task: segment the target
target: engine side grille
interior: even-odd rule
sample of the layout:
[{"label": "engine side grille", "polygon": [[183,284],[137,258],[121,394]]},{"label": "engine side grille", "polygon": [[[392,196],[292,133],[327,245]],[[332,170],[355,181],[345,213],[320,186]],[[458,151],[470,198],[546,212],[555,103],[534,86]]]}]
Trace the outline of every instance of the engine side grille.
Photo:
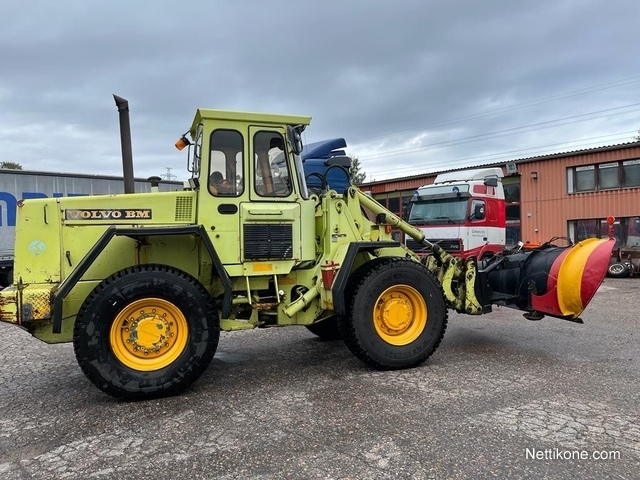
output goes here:
[{"label": "engine side grille", "polygon": [[179,196],[176,198],[175,211],[175,221],[181,221],[190,222],[192,219],[193,197],[187,196]]},{"label": "engine side grille", "polygon": [[244,259],[264,259],[293,258],[293,229],[291,224],[244,224]]}]

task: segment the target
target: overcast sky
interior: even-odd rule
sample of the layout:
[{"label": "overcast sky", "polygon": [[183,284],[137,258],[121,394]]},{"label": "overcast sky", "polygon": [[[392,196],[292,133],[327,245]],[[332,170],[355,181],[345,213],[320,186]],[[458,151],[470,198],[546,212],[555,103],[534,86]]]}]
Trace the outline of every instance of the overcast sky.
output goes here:
[{"label": "overcast sky", "polygon": [[0,3],[0,161],[18,162],[28,170],[122,175],[117,111],[111,94],[127,98],[130,102],[135,177],[167,174],[167,166],[180,180],[187,178],[185,153],[174,149],[175,140],[190,127],[196,107],[310,115],[314,118],[303,139],[308,142],[343,136],[350,145],[349,153],[359,157],[368,181],[631,141],[640,127],[640,58],[638,54],[639,2],[628,0],[487,0],[483,1],[401,0],[295,0],[174,1],[6,0]]}]

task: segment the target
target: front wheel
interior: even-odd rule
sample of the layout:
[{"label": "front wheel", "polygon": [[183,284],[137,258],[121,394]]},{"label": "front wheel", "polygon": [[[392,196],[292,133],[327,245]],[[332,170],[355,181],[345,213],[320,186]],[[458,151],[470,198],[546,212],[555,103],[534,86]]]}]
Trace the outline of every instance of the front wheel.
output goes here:
[{"label": "front wheel", "polygon": [[339,322],[340,333],[348,348],[361,360],[374,368],[383,369],[397,369],[414,367],[426,360],[436,349],[440,343],[447,326],[447,311],[441,287],[424,266],[411,260],[400,258],[389,258],[364,266],[364,273],[355,277],[356,283],[353,287],[349,316],[340,317]]},{"label": "front wheel", "polygon": [[214,302],[209,294],[193,277],[170,267],[158,265],[144,265],[125,269],[104,280],[86,299],[76,318],[73,341],[77,360],[85,375],[99,388],[108,394],[118,398],[137,399],[172,395],[184,389],[199,377],[214,356],[219,338],[219,323]]}]

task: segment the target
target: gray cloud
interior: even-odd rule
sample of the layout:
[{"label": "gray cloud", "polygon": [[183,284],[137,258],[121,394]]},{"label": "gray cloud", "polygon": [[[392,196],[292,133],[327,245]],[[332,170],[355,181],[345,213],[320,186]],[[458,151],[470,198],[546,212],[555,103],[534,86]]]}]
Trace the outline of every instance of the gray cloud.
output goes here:
[{"label": "gray cloud", "polygon": [[370,177],[378,179],[500,159],[514,150],[513,157],[539,154],[631,140],[640,124],[637,106],[566,121],[565,125],[498,134],[491,133],[636,103],[640,89],[640,73],[635,55],[635,21],[640,13],[640,5],[625,1],[565,0],[468,2],[452,1],[399,0],[395,2],[368,0],[305,2],[241,0],[233,2],[108,2],[61,0],[55,3],[32,0],[0,7],[4,25],[0,32],[0,160],[19,161],[26,169],[117,174],[121,172],[116,108],[111,93],[130,99],[136,175],[162,174],[168,166],[182,178],[187,176],[184,157],[172,147],[176,138],[189,127],[196,107],[250,110],[313,115],[313,121],[305,136],[308,141],[344,135]]}]

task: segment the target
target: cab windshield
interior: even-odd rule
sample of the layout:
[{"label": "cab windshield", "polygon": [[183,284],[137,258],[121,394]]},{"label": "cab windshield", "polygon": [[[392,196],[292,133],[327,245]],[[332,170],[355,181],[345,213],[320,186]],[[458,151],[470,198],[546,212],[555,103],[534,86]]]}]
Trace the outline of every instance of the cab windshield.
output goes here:
[{"label": "cab windshield", "polygon": [[409,219],[409,223],[414,225],[423,224],[443,224],[460,223],[465,220],[467,213],[467,208],[468,198],[447,198],[443,199],[438,199],[420,200],[412,203]]}]

